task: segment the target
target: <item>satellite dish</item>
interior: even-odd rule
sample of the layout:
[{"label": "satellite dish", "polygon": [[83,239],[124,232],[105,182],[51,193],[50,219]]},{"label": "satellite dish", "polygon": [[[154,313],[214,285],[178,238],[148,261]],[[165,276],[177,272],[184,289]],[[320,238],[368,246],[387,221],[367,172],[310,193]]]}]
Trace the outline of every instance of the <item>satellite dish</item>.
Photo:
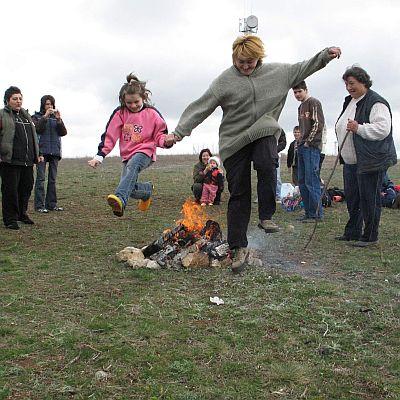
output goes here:
[{"label": "satellite dish", "polygon": [[258,18],[256,16],[252,15],[251,15],[246,19],[246,23],[248,27],[248,28],[253,29],[257,28],[258,24]]}]

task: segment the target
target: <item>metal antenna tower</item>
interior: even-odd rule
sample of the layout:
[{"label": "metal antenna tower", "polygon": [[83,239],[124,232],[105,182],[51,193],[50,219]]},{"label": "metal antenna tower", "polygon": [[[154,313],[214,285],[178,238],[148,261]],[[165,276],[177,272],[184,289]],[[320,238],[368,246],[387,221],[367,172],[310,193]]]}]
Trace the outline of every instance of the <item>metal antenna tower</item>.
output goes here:
[{"label": "metal antenna tower", "polygon": [[239,31],[245,34],[256,33],[257,33],[258,29],[258,19],[255,15],[251,15],[246,18],[239,19]]}]

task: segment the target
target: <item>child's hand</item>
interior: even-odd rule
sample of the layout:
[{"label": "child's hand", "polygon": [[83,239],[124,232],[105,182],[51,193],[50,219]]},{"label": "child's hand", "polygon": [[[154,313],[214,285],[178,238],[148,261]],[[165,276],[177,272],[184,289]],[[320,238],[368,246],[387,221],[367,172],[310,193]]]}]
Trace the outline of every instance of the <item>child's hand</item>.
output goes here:
[{"label": "child's hand", "polygon": [[93,168],[96,168],[100,163],[101,165],[100,161],[94,158],[94,159],[88,161],[88,165]]},{"label": "child's hand", "polygon": [[167,148],[170,148],[176,143],[175,136],[174,134],[167,134],[165,138],[164,146]]}]

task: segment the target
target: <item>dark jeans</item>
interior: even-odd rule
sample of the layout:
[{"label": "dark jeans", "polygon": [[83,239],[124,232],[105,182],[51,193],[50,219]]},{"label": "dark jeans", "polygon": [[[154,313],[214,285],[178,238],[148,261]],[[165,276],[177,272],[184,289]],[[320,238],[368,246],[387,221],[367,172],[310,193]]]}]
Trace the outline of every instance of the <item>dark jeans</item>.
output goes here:
[{"label": "dark jeans", "polygon": [[[323,208],[321,202],[321,193],[319,172],[320,152],[319,148],[310,147],[306,147],[303,145],[298,147],[298,163],[297,167],[299,187],[304,205],[305,215],[308,218],[323,218]],[[318,209],[318,216],[317,213],[317,207]]]},{"label": "dark jeans", "polygon": [[[359,239],[363,241],[374,241],[378,240],[378,233],[381,210],[381,198],[380,193],[384,171],[378,171],[369,173],[357,174],[357,165],[352,165],[344,164],[343,171],[344,188],[348,211],[349,215],[349,219],[346,225],[344,235],[350,239]],[[364,222],[364,230],[362,234],[362,226]]]},{"label": "dark jeans", "polygon": [[297,166],[292,166],[292,183],[296,186],[298,186],[298,175]]},{"label": "dark jeans", "polygon": [[325,154],[324,153],[320,153],[319,169],[320,170],[321,170],[323,162],[325,158]]},{"label": "dark jeans", "polygon": [[[47,209],[52,209],[57,207],[56,181],[58,166],[59,158],[54,156],[48,155],[44,155],[44,161],[37,164],[36,169],[36,176],[34,196],[34,206],[35,210],[46,208]],[[48,173],[47,190],[45,194],[46,165],[46,164],[48,164]]]},{"label": "dark jeans", "polygon": [[30,198],[34,180],[33,175],[33,166],[18,166],[9,164],[4,162],[0,164],[0,174],[2,179],[1,183],[2,201],[2,212],[4,225],[8,225],[17,221],[26,218],[29,198]]},{"label": "dark jeans", "polygon": [[[194,196],[197,201],[200,201],[202,195],[203,185],[202,183],[194,183],[191,188]],[[214,205],[216,205],[220,204],[222,191],[220,188],[217,191],[214,201]]]},{"label": "dark jeans", "polygon": [[278,164],[278,159],[276,139],[274,136],[262,138],[246,146],[227,159],[224,163],[230,196],[228,204],[227,216],[228,234],[227,240],[231,249],[238,247],[247,247],[248,243],[247,238],[247,229],[250,218],[251,210],[251,161],[257,173],[257,177],[258,211],[260,220],[271,219],[276,210],[275,191],[276,193],[276,168]]}]

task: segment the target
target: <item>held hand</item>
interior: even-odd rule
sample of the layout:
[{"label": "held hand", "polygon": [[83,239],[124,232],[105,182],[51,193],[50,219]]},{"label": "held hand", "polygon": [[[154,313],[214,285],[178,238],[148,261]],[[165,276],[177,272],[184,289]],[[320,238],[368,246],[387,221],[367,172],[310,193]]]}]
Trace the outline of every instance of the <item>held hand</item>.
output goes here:
[{"label": "held hand", "polygon": [[332,59],[337,58],[339,59],[341,55],[341,49],[338,47],[329,47],[328,50],[329,57]]},{"label": "held hand", "polygon": [[88,161],[88,165],[93,168],[96,168],[100,163],[101,162],[95,159],[90,160]]},{"label": "held hand", "polygon": [[175,143],[179,142],[183,139],[181,137],[173,133],[175,141]]},{"label": "held hand", "polygon": [[173,146],[176,143],[174,134],[171,133],[171,134],[166,135],[164,145],[169,148]]},{"label": "held hand", "polygon": [[354,120],[348,119],[348,121],[346,129],[351,132],[353,133],[357,133],[358,127],[358,122]]}]

